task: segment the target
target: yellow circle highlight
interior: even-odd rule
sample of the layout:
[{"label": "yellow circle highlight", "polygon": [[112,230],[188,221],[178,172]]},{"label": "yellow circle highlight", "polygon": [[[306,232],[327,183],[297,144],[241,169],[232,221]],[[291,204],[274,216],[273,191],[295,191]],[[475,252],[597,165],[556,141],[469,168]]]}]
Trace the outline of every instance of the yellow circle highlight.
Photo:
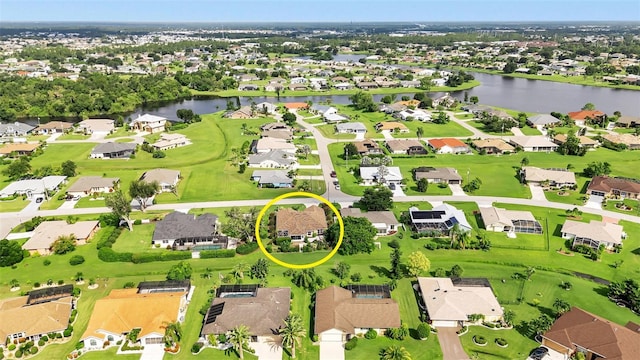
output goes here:
[{"label": "yellow circle highlight", "polygon": [[[258,215],[255,226],[255,235],[259,247],[266,257],[277,264],[292,269],[302,269],[311,268],[322,264],[334,256],[337,252],[343,240],[344,234],[344,225],[343,220],[339,212],[331,202],[321,196],[311,193],[299,191],[283,194],[271,200],[263,207]],[[260,226],[262,218],[265,214],[268,208],[283,199],[298,196],[310,197],[318,200],[325,204],[336,214],[339,225],[339,238],[337,244],[327,256],[317,261],[306,264],[291,264],[276,258],[267,251],[260,236]]]}]

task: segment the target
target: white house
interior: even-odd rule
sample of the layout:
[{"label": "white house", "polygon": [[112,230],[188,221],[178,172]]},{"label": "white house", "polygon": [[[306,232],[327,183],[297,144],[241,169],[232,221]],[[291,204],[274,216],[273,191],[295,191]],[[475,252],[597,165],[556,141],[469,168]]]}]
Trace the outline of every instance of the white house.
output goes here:
[{"label": "white house", "polygon": [[402,111],[400,111],[397,116],[403,120],[407,120],[408,118],[412,118],[412,119],[424,122],[429,121],[431,121],[431,114],[420,109],[406,109]]},{"label": "white house", "polygon": [[253,153],[265,153],[276,150],[280,150],[287,153],[294,154],[296,153],[297,149],[295,145],[286,141],[285,139],[275,138],[269,137],[265,137],[256,141],[254,146]]},{"label": "white house", "polygon": [[362,123],[358,122],[353,123],[349,122],[350,123],[342,123],[336,124],[336,132],[341,133],[366,134],[367,130],[366,126]]},{"label": "white house", "polygon": [[292,169],[297,168],[298,163],[296,157],[290,153],[280,150],[275,150],[264,153],[253,154],[249,155],[248,164],[249,167],[267,168],[287,168]]},{"label": "white house", "polygon": [[401,225],[394,215],[392,211],[373,211],[363,212],[358,208],[343,208],[340,210],[342,217],[351,217],[364,218],[368,219],[377,230],[377,234],[383,236],[392,234],[398,231],[398,229]]},{"label": "white house", "polygon": [[166,150],[184,146],[191,144],[190,140],[183,134],[175,133],[164,133],[160,135],[160,139],[156,142],[151,145],[158,150]]},{"label": "white house", "polygon": [[143,114],[145,115],[140,115],[136,118],[132,120],[130,126],[135,130],[139,131],[143,131],[151,133],[156,133],[164,131],[167,120],[166,118],[158,116],[147,114]]},{"label": "white house", "polygon": [[391,184],[400,185],[403,177],[399,167],[385,167],[387,171],[387,174],[379,174],[380,167],[373,166],[375,167],[360,167],[360,176],[365,186],[381,184],[385,184],[389,185]]},{"label": "white house", "polygon": [[522,148],[526,152],[548,152],[555,151],[559,145],[552,142],[547,138],[543,136],[513,136],[508,140],[513,146]]},{"label": "white house", "polygon": [[614,246],[622,244],[622,239],[626,237],[622,226],[608,222],[593,220],[589,223],[578,222],[570,220],[566,220],[561,229],[562,237],[565,239],[573,240],[572,246],[581,245],[589,246],[597,250],[601,244],[608,249],[614,248]]},{"label": "white house", "polygon": [[118,177],[112,178],[107,178],[99,176],[85,176],[78,178],[78,180],[67,189],[67,195],[72,196],[84,197],[96,193],[111,193],[120,181]]}]

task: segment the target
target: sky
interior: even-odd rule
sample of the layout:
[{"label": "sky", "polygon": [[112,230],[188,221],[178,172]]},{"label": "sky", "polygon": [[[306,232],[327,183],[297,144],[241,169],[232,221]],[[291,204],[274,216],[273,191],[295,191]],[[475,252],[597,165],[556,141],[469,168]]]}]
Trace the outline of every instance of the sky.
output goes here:
[{"label": "sky", "polygon": [[441,0],[0,0],[0,22],[33,21],[139,22],[310,22],[314,21],[329,22],[401,21],[418,22],[438,22],[499,21],[504,22],[527,21],[640,21],[640,0]]}]

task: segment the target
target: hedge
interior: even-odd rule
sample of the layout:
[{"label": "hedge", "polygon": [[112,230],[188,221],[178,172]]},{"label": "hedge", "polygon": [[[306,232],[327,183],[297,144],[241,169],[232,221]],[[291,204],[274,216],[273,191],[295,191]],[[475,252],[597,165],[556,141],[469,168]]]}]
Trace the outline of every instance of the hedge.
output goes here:
[{"label": "hedge", "polygon": [[241,255],[244,255],[249,254],[253,252],[258,249],[258,245],[257,242],[248,242],[250,243],[245,243],[240,245],[236,248],[236,252]]},{"label": "hedge", "polygon": [[234,257],[236,253],[236,250],[232,249],[227,249],[225,250],[206,250],[200,251],[200,258],[206,259],[211,258],[227,258]]},{"label": "hedge", "polygon": [[122,228],[117,227],[112,230],[108,235],[106,234],[100,239],[98,241],[96,246],[98,250],[99,250],[105,247],[111,248],[116,241],[117,239],[120,235],[122,231]]},{"label": "hedge", "polygon": [[98,250],[98,258],[103,261],[108,262],[132,262],[133,253],[125,252],[119,253],[121,252],[116,252],[110,247],[103,247]]},{"label": "hedge", "polygon": [[73,255],[69,260],[69,264],[73,266],[81,264],[85,262],[85,258],[83,256],[79,255]]},{"label": "hedge", "polygon": [[135,263],[135,264],[152,262],[157,261],[167,261],[178,260],[191,259],[192,257],[191,252],[187,251],[173,251],[171,252],[145,253],[136,253],[132,254],[131,262]]},{"label": "hedge", "polygon": [[345,350],[350,350],[354,349],[357,345],[358,339],[357,337],[353,337],[348,341],[347,341],[344,347],[345,347]]}]

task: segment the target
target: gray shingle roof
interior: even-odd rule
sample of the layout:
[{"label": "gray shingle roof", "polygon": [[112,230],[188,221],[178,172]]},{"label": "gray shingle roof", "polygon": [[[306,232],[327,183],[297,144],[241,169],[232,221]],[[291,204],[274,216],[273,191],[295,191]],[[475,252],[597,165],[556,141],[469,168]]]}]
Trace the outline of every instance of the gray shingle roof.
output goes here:
[{"label": "gray shingle roof", "polygon": [[296,158],[287,153],[280,150],[275,150],[265,153],[261,153],[249,155],[249,166],[253,166],[269,160],[273,161],[284,167],[289,166],[296,163]]},{"label": "gray shingle roof", "polygon": [[156,223],[156,225],[153,236],[153,240],[163,240],[194,237],[208,237],[213,235],[216,229],[217,216],[212,214],[206,213],[197,217],[192,214],[186,214],[178,212],[173,212],[166,215],[164,219]]},{"label": "gray shingle roof", "polygon": [[129,150],[133,151],[137,148],[135,143],[126,143],[108,142],[99,144],[92,150],[92,154],[97,154],[112,153],[116,152]]}]

